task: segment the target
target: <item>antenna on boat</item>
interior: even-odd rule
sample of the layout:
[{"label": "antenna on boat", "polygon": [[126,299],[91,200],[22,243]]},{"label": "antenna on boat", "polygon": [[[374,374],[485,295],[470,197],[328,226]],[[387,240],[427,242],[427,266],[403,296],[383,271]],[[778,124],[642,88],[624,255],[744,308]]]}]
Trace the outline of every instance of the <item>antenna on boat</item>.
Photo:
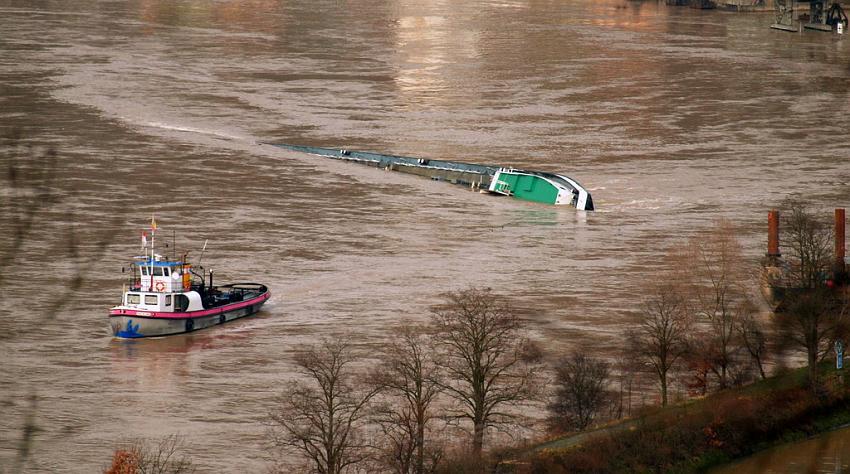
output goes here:
[{"label": "antenna on boat", "polygon": [[208,239],[205,239],[205,243],[204,244],[201,252],[199,258],[198,263],[198,267],[201,268],[202,268],[201,263],[205,249],[206,249],[208,241]]},{"label": "antenna on boat", "polygon": [[153,263],[155,259],[155,233],[157,229],[157,225],[155,220],[155,216],[156,215],[152,214],[151,227],[151,254],[149,262],[149,270],[150,282],[148,291],[153,291],[153,287],[154,283],[153,278]]}]

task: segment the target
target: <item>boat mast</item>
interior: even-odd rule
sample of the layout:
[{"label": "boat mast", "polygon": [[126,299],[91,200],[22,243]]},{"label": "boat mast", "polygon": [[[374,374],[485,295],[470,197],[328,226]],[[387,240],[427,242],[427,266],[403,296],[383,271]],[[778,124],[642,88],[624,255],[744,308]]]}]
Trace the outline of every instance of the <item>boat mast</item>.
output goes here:
[{"label": "boat mast", "polygon": [[150,278],[149,282],[149,287],[148,291],[153,291],[154,284],[153,279],[153,263],[155,256],[155,234],[157,227],[154,215],[152,213],[151,228],[152,233],[151,246],[151,256],[149,262],[149,274]]}]

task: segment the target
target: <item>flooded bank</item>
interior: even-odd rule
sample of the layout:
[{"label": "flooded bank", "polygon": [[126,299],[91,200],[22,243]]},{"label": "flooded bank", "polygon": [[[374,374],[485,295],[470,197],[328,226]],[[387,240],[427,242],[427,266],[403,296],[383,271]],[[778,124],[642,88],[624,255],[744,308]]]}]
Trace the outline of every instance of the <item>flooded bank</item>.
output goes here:
[{"label": "flooded bank", "polygon": [[782,445],[753,455],[741,461],[711,471],[711,474],[811,474],[819,473],[834,474],[850,472],[850,426],[838,430],[822,434],[810,439]]}]

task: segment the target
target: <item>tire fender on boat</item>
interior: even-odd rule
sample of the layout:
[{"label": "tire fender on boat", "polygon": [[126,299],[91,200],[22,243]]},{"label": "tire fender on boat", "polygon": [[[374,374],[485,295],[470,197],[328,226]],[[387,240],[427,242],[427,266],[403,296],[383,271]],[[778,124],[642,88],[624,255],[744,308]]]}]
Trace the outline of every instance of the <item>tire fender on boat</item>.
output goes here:
[{"label": "tire fender on boat", "polygon": [[193,330],[194,328],[194,321],[191,319],[187,319],[185,324],[186,332],[189,332]]},{"label": "tire fender on boat", "polygon": [[226,322],[226,315],[222,313],[219,318],[219,323],[222,324]]}]

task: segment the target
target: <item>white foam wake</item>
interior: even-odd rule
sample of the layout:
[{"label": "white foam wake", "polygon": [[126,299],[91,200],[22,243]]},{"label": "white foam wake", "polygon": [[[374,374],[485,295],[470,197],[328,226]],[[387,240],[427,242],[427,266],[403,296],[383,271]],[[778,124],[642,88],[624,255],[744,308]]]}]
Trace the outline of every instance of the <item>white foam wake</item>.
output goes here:
[{"label": "white foam wake", "polygon": [[[211,136],[232,140],[244,140],[248,137],[234,135],[214,130],[207,130],[193,127],[173,125],[160,122],[144,122],[139,125],[148,127],[157,128],[172,131],[201,134]],[[130,122],[126,117],[122,117],[123,120]]]}]

